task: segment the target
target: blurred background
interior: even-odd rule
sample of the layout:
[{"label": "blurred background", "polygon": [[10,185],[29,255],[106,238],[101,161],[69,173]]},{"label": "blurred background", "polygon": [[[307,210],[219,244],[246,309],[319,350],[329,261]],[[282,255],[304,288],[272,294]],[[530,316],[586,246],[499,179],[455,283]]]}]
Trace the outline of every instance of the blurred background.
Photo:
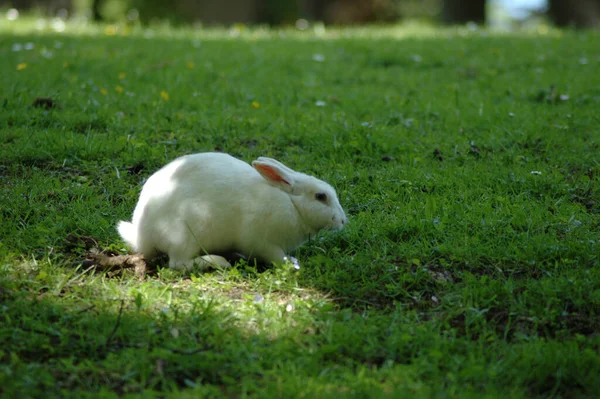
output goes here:
[{"label": "blurred background", "polygon": [[17,13],[30,13],[48,17],[71,18],[81,18],[101,22],[121,22],[147,24],[159,21],[168,21],[173,24],[225,25],[236,24],[264,24],[281,26],[294,25],[300,29],[316,21],[331,25],[378,23],[394,23],[407,20],[436,23],[457,24],[471,23],[502,27],[510,29],[533,23],[550,23],[561,27],[600,28],[600,0],[304,0],[90,0],[0,0],[0,9],[11,11],[13,16]]}]

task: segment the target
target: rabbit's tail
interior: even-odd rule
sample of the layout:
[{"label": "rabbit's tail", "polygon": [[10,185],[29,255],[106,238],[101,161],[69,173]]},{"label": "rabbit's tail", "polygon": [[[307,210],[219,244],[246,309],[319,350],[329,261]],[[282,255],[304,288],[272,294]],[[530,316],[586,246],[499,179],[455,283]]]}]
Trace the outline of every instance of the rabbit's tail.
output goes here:
[{"label": "rabbit's tail", "polygon": [[121,237],[126,243],[133,251],[139,251],[138,242],[138,234],[136,226],[130,222],[120,221],[117,228],[119,233]]}]

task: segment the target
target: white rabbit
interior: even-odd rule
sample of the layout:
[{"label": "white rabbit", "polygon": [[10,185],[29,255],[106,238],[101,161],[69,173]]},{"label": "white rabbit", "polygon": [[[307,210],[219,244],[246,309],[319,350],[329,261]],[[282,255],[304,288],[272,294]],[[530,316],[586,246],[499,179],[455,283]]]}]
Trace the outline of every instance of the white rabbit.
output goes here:
[{"label": "white rabbit", "polygon": [[148,260],[160,252],[169,255],[169,267],[176,269],[191,269],[195,264],[203,264],[202,255],[236,251],[246,256],[269,262],[283,263],[287,252],[295,249],[312,235],[323,229],[341,229],[347,222],[347,218],[340,204],[335,191],[329,184],[314,177],[294,171],[274,159],[261,157],[249,164],[224,153],[199,153],[181,157],[171,162],[148,178],[142,189],[131,223],[122,221],[118,224],[119,234],[132,250],[142,253]]}]

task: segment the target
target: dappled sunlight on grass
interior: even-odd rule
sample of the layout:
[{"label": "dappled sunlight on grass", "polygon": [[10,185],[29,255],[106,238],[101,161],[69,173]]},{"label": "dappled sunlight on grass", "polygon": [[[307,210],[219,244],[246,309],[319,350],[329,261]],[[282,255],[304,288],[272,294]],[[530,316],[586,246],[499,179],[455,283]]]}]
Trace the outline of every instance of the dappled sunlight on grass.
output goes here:
[{"label": "dappled sunlight on grass", "polygon": [[[22,292],[27,292],[26,298],[68,303],[68,309],[77,311],[90,305],[117,314],[121,301],[126,314],[136,313],[152,319],[158,316],[175,319],[193,317],[204,304],[209,304],[215,311],[228,314],[230,324],[246,336],[259,335],[271,339],[297,334],[312,328],[315,314],[334,310],[335,306],[329,297],[312,288],[301,288],[297,283],[294,271],[282,267],[266,271],[260,274],[242,274],[237,268],[226,272],[216,272],[187,276],[169,269],[161,269],[155,277],[149,276],[142,282],[127,274],[111,278],[103,273],[95,273],[93,268],[84,269],[75,265],[71,269],[53,266],[46,262],[34,261],[3,266],[2,286],[6,293],[16,293],[15,288]],[[18,274],[10,276],[6,274],[10,268],[18,270]]]}]

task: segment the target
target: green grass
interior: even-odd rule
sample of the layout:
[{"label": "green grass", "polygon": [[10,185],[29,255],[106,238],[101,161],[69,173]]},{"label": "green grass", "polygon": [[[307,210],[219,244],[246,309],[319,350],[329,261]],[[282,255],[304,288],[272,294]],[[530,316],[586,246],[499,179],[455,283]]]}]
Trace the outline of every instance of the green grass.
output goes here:
[{"label": "green grass", "polygon": [[[302,33],[249,29],[200,31],[160,29],[152,34],[136,28],[127,36],[91,27],[57,33],[32,31],[26,23],[0,22],[0,397],[390,397],[499,397],[595,397],[600,390],[600,74],[599,33],[500,34],[430,29],[421,37],[409,27],[367,28]],[[100,249],[126,253],[114,227],[117,221],[131,217],[143,179],[178,155],[219,149],[249,161],[261,155],[276,157],[296,169],[319,176],[335,185],[351,222],[342,233],[321,235],[295,252],[303,267],[258,268],[242,263],[229,270],[200,274],[179,272],[163,268],[141,280],[128,272],[113,275],[81,265],[90,236]],[[51,97],[60,107],[47,109],[31,106],[37,97]],[[34,43],[32,50],[12,51],[16,44]]]}]

